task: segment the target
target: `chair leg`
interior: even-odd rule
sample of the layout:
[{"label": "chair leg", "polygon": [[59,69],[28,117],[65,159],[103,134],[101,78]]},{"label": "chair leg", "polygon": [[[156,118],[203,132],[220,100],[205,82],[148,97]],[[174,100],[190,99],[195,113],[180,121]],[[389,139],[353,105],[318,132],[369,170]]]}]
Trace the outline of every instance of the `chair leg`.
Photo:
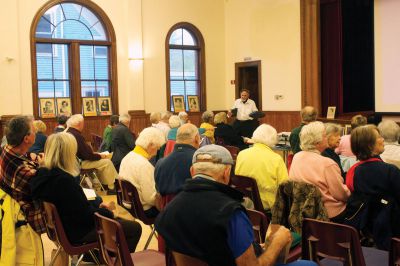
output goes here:
[{"label": "chair leg", "polygon": [[89,250],[89,252],[91,256],[96,264],[97,265],[101,265],[101,264],[98,259],[96,255],[93,251],[94,250]]},{"label": "chair leg", "polygon": [[152,225],[150,225],[150,227],[152,230],[146,242],[144,249],[145,250],[147,249],[153,236],[154,234],[155,236],[155,227]]},{"label": "chair leg", "polygon": [[91,173],[93,174],[95,178],[99,181],[100,187],[100,188],[104,193],[106,191],[103,185],[100,181],[100,180],[97,175],[96,172]]},{"label": "chair leg", "polygon": [[78,259],[75,265],[75,266],[79,266],[79,265],[82,261],[84,254],[81,254]]},{"label": "chair leg", "polygon": [[51,260],[49,264],[49,266],[53,266],[54,263],[56,259],[60,253],[62,249],[61,245],[60,247],[59,245],[54,256]]}]

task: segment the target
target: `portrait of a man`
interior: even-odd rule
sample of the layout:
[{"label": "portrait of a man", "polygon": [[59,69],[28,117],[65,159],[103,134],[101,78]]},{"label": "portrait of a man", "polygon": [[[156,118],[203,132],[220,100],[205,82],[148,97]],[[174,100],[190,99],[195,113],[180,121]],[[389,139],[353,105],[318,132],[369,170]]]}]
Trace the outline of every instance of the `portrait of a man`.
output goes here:
[{"label": "portrait of a man", "polygon": [[173,102],[173,107],[175,112],[178,112],[185,111],[184,97],[182,96],[172,96]]},{"label": "portrait of a man", "polygon": [[50,117],[55,117],[55,102],[53,98],[42,98],[41,100],[40,98],[41,113],[41,117],[47,118]]}]

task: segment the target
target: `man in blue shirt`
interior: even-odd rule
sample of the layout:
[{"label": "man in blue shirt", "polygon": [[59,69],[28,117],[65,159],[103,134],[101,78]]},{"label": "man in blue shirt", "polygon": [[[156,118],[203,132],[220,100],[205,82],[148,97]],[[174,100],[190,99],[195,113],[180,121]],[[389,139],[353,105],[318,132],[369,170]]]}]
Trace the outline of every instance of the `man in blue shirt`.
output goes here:
[{"label": "man in blue shirt", "polygon": [[[243,197],[241,193],[228,186],[233,160],[228,150],[222,146],[214,145],[207,145],[197,150],[193,156],[191,171],[193,179],[187,180],[182,190],[166,207],[158,216],[155,223],[156,228],[160,235],[164,238],[168,248],[176,252],[205,261],[209,265],[216,265],[220,266],[229,265],[274,265],[279,254],[291,242],[291,235],[288,229],[279,225],[274,225],[271,241],[266,251],[257,258],[253,247],[254,237],[251,222],[247,216],[246,211],[241,204]],[[298,261],[287,265],[300,266],[317,265],[312,262]]]},{"label": "man in blue shirt", "polygon": [[179,127],[173,152],[166,157],[158,161],[155,167],[155,179],[157,192],[161,194],[161,196],[174,195],[181,191],[183,185],[186,179],[191,179],[190,169],[194,152],[199,148],[200,138],[197,127],[192,124],[188,123]]}]

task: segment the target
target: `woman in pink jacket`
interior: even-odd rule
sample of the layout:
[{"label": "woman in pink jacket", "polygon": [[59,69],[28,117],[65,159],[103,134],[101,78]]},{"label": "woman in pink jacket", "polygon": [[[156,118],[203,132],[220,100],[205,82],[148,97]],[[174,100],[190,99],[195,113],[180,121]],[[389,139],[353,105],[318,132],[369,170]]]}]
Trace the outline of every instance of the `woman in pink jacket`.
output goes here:
[{"label": "woman in pink jacket", "polygon": [[344,217],[344,211],[346,207],[346,201],[350,195],[350,191],[344,183],[340,170],[336,162],[329,158],[323,156],[319,154],[327,148],[327,140],[324,123],[320,122],[312,122],[302,128],[300,135],[300,146],[302,150],[294,156],[290,170],[289,177],[290,180],[312,184],[319,188],[321,193],[323,202],[330,219],[335,222],[341,222]]}]

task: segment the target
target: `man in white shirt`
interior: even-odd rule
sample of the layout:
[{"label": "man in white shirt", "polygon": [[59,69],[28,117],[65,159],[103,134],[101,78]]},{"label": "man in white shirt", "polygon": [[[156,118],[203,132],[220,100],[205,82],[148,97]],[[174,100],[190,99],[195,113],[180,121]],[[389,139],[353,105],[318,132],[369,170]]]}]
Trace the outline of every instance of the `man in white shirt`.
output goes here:
[{"label": "man in white shirt", "polygon": [[[258,121],[249,116],[252,112],[258,111],[255,103],[253,100],[249,99],[250,93],[247,89],[242,89],[240,94],[241,98],[236,100],[235,101],[232,109],[237,109],[236,119],[233,126],[238,135],[246,137],[251,138],[252,134],[258,125]],[[232,112],[228,110],[228,117],[232,116]]]}]

